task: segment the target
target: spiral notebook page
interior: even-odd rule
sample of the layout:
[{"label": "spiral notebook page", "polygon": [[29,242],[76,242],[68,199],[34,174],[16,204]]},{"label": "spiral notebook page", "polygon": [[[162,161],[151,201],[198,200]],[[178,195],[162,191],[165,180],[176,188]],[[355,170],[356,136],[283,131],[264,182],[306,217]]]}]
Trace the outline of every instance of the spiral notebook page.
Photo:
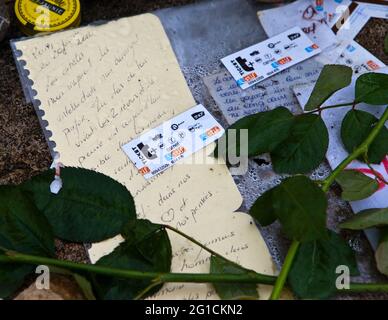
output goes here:
[{"label": "spiral notebook page", "polygon": [[[21,55],[18,59],[25,61],[32,87],[36,94],[34,98],[44,113],[41,117],[46,124],[45,130],[49,133],[63,164],[96,170],[112,177],[126,186],[134,197],[139,218],[148,219],[156,223],[167,223],[190,235],[225,256],[248,268],[267,274],[274,274],[274,268],[269,252],[258,230],[248,215],[235,212],[243,201],[225,165],[218,163],[208,155],[206,164],[193,164],[191,160],[195,154],[150,180],[146,180],[141,176],[120,147],[149,128],[153,128],[196,104],[188,88],[163,27],[156,16],[148,14],[113,21],[99,26],[92,26],[20,41],[15,44]],[[209,272],[209,255],[198,247],[179,236],[170,233],[174,253],[172,272]],[[152,298],[171,299],[213,299],[217,297],[211,286],[204,284],[167,284]],[[92,263],[111,251],[122,239],[118,237],[93,245],[89,252]],[[268,297],[269,287],[260,286],[261,298]],[[209,155],[214,148],[213,144],[203,150]]]}]

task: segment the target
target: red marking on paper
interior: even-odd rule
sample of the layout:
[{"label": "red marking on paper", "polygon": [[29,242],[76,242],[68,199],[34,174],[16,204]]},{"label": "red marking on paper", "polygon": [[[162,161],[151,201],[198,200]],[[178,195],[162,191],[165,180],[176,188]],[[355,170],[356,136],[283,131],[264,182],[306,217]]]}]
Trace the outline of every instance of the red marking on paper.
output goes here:
[{"label": "red marking on paper", "polygon": [[[382,174],[376,170],[374,170],[376,173],[377,179],[379,183],[379,187],[378,190],[380,190],[386,187],[386,185],[384,181],[384,178]],[[374,172],[369,168],[359,168],[357,169],[353,169],[358,171],[360,171],[359,172],[373,176],[375,176]],[[382,161],[381,165],[382,164],[386,172],[387,175],[388,173],[388,157],[387,157]]]}]

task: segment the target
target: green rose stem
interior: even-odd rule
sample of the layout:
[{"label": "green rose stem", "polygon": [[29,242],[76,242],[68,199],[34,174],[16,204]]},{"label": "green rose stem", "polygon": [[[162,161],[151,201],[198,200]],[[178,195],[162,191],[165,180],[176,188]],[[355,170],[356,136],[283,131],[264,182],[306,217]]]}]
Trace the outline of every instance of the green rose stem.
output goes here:
[{"label": "green rose stem", "polygon": [[280,296],[285,283],[294,258],[296,254],[299,247],[300,243],[299,241],[293,240],[287,254],[280,273],[275,283],[273,290],[269,299],[272,300],[277,300]]},{"label": "green rose stem", "polygon": [[[216,252],[207,247],[195,239],[175,228],[168,225],[163,225],[162,224],[163,228],[168,229],[174,232],[187,239],[201,248],[211,254],[211,255],[220,258],[233,264],[235,263],[231,261],[222,256]],[[163,283],[163,281],[159,278],[153,280],[151,284],[138,294],[135,298],[135,300],[141,299],[143,297],[152,289],[157,286]]]},{"label": "green rose stem", "polygon": [[384,283],[378,284],[380,283],[351,283],[349,289],[347,289],[337,290],[340,292],[352,293],[363,292],[388,292],[388,284]]},{"label": "green rose stem", "polygon": [[163,227],[172,231],[189,240],[193,243],[200,247],[211,254],[212,255],[219,258],[223,259],[232,263],[234,263],[227,259],[222,256],[204,245],[198,241],[193,238],[189,236],[177,229],[168,225],[162,225]]},{"label": "green rose stem", "polygon": [[321,107],[307,112],[302,113],[305,114],[309,114],[319,112],[323,110],[328,109],[337,108],[347,106],[353,106],[357,103],[355,102],[348,102],[350,103],[345,103],[333,105]]},{"label": "green rose stem", "polygon": [[170,273],[148,272],[120,269],[96,265],[90,264],[79,263],[51,258],[24,254],[9,251],[4,254],[0,255],[0,263],[15,263],[53,266],[78,271],[85,271],[97,274],[125,279],[149,280],[162,283],[173,282],[214,283],[260,283],[270,285],[274,283],[276,278],[275,276],[260,274],[252,271],[245,274],[207,274],[196,273],[192,274],[186,273]]},{"label": "green rose stem", "polygon": [[[193,274],[185,273],[168,273],[144,272],[133,270],[127,270],[88,264],[74,262],[44,257],[22,254],[14,252],[6,252],[0,256],[0,263],[11,263],[53,266],[75,271],[84,271],[107,276],[125,279],[150,280],[156,285],[156,283],[171,283],[175,282],[184,283],[250,283],[271,285],[275,284],[277,277],[251,272],[244,274],[203,274],[197,273]],[[388,292],[388,283],[384,284],[374,283],[351,283],[349,289],[345,289],[337,290],[340,292]]]},{"label": "green rose stem", "polygon": [[[382,128],[384,127],[385,123],[388,119],[388,108],[386,108],[383,114],[376,125],[372,130],[368,136],[363,143],[356,148],[351,154],[340,163],[336,168],[326,179],[322,181],[321,186],[323,191],[327,192],[335,180],[339,173],[347,167],[352,161],[365,154],[367,154],[369,146],[374,140]],[[275,300],[279,299],[282,290],[286,281],[289,271],[291,267],[299,246],[299,241],[293,240],[291,244],[290,248],[287,254],[282,268],[278,278],[275,283],[270,299]],[[358,290],[367,284],[357,284],[356,287]],[[371,288],[377,289],[376,284]],[[335,106],[330,107],[338,107],[339,105]]]}]

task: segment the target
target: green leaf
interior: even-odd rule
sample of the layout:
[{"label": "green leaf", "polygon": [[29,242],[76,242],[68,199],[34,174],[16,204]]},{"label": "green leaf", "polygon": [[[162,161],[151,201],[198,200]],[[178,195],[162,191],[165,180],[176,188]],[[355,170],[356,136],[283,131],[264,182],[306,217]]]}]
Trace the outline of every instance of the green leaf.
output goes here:
[{"label": "green leaf", "polygon": [[357,230],[361,230],[374,227],[388,226],[388,208],[384,208],[380,209],[376,208],[377,209],[368,209],[361,211],[349,219],[339,225],[340,228],[345,229]]},{"label": "green leaf", "polygon": [[159,224],[155,224],[148,220],[144,219],[135,219],[137,220],[132,220],[125,224],[121,231],[121,234],[125,239],[130,240],[142,241],[144,238],[148,237],[154,233],[159,231],[164,228],[163,226]]},{"label": "green leaf", "polygon": [[[359,110],[351,110],[344,117],[341,128],[341,135],[343,143],[347,151],[351,153],[366,139],[378,121],[376,117],[367,112]],[[368,158],[371,163],[380,163],[388,152],[388,130],[385,126],[379,133],[368,149]]]},{"label": "green leaf", "polygon": [[[129,238],[118,246],[112,253],[101,258],[96,264],[102,266],[107,266],[115,268],[127,269],[152,272],[170,272],[172,255],[172,250],[170,241],[166,230],[160,226],[156,229],[147,227],[148,222],[144,220],[139,220],[140,227],[135,229],[140,230],[131,233],[137,236]],[[134,299],[144,289],[150,285],[152,281],[144,280],[114,279],[104,276],[96,276],[94,283],[99,298],[117,300]],[[159,285],[146,294],[150,295],[158,291],[162,287]],[[149,232],[142,232],[148,228]]]},{"label": "green leaf", "polygon": [[270,189],[263,194],[259,197],[257,199],[250,209],[249,213],[259,224],[263,226],[267,226],[273,223],[277,218],[273,206],[273,201],[272,197],[273,189]]},{"label": "green leaf", "polygon": [[[248,156],[254,156],[271,151],[282,141],[287,137],[293,120],[293,115],[289,110],[283,107],[279,107],[272,110],[258,113],[244,117],[236,122],[228,128],[225,135],[227,139],[226,146],[228,152],[230,140],[228,137],[232,134],[232,130],[236,130],[236,155],[240,155],[240,150],[246,148],[246,141],[240,141],[240,129],[248,129]],[[215,156],[219,156],[218,153],[219,144],[214,152]]]},{"label": "green leaf", "polygon": [[34,267],[30,265],[10,264],[0,264],[0,298],[4,299],[10,296],[23,285],[25,277],[29,274],[33,272]]},{"label": "green leaf", "polygon": [[306,105],[305,106],[305,110],[308,111],[316,109],[322,105],[327,99],[337,91],[341,89],[350,85],[352,76],[352,68],[342,65],[326,65],[321,72],[313,91]]},{"label": "green leaf", "polygon": [[342,199],[349,201],[355,201],[367,198],[373,194],[374,192],[378,190],[379,185],[377,181],[356,170],[344,170],[337,176],[336,180],[340,185],[342,189]]},{"label": "green leaf", "polygon": [[329,138],[327,129],[323,121],[320,116],[313,114],[305,114],[298,116],[296,116],[289,133],[288,137],[275,148],[271,153],[271,157],[275,171],[279,173],[288,173],[290,174],[305,173],[309,172],[315,168],[325,159],[325,155],[328,147]]},{"label": "green leaf", "polygon": [[32,202],[16,187],[4,186],[0,186],[0,246],[8,250],[14,251],[27,254],[45,256],[54,256],[54,238],[51,227],[44,215],[40,213]]},{"label": "green leaf", "polygon": [[79,288],[82,292],[84,296],[87,300],[96,300],[93,290],[91,282],[87,278],[91,276],[86,272],[74,272],[67,269],[62,268],[58,267],[50,266],[50,272],[58,274],[65,275],[69,277],[73,277],[74,281],[78,284]]},{"label": "green leaf", "polygon": [[[150,222],[149,220],[143,219],[139,219],[129,222],[123,229],[122,234],[125,239],[129,242],[133,241],[136,245],[138,251],[151,263],[156,264],[161,261],[164,261],[164,265],[168,265],[168,258],[171,254],[171,250],[170,241],[166,232],[164,226]],[[161,247],[157,248],[155,247],[152,238],[160,238],[164,243]],[[148,241],[149,238],[152,241]]]},{"label": "green leaf", "polygon": [[278,186],[273,189],[272,193],[273,205],[276,215],[281,223],[284,231],[290,239],[297,240],[302,242],[315,240],[326,236],[326,216],[327,200],[324,192],[311,180],[304,176],[296,176],[286,179]]},{"label": "green leaf", "polygon": [[[256,284],[238,284],[218,283],[214,283],[213,285],[217,293],[222,300],[230,300],[235,299],[250,298],[257,299],[259,298]],[[211,256],[210,271],[211,274],[245,274],[253,271],[245,269],[237,264],[215,256]]]},{"label": "green leaf", "polygon": [[365,73],[357,78],[355,88],[355,100],[357,103],[362,102],[372,105],[381,105],[388,104],[388,75],[380,73]]},{"label": "green leaf", "polygon": [[72,273],[72,275],[77,283],[82,292],[84,296],[87,300],[96,300],[91,283],[87,278],[76,273]]},{"label": "green leaf", "polygon": [[57,195],[50,192],[50,184],[53,180],[54,176],[54,170],[49,170],[24,184],[23,188],[31,193],[33,199],[38,207],[46,216],[53,227],[55,235],[62,239],[75,242],[98,242],[116,235],[120,232],[124,224],[131,220],[136,219],[136,213],[133,199],[129,192],[125,187],[115,180],[105,175],[86,169],[68,167],[61,169],[61,177],[63,181],[63,187]]},{"label": "green leaf", "polygon": [[388,275],[388,228],[383,228],[381,231],[382,235],[377,249],[375,253],[375,257],[377,266],[377,269],[383,274]]},{"label": "green leaf", "polygon": [[351,275],[358,275],[356,260],[353,251],[342,238],[333,232],[329,230],[327,239],[322,239],[314,241],[302,243],[299,248],[291,268],[288,279],[291,287],[294,292],[298,297],[306,299],[326,299],[332,296],[336,293],[336,280],[339,274],[336,274],[336,267],[343,265],[348,267]]}]

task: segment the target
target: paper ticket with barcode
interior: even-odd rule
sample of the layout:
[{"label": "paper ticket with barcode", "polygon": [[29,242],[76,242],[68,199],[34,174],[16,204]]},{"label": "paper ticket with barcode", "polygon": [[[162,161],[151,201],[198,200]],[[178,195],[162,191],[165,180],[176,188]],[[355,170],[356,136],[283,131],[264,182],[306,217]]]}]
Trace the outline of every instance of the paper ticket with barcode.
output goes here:
[{"label": "paper ticket with barcode", "polygon": [[192,154],[218,139],[225,133],[222,127],[206,109],[203,105],[199,104],[165,122],[159,126],[145,133],[126,144],[122,148],[129,158],[144,177],[148,179],[154,176],[170,167],[180,160]]},{"label": "paper ticket with barcode", "polygon": [[289,30],[271,38],[230,55],[221,60],[241,88],[245,89],[259,82],[296,64],[320,53],[321,51],[317,44],[313,43],[301,29],[300,27],[295,27]]}]

